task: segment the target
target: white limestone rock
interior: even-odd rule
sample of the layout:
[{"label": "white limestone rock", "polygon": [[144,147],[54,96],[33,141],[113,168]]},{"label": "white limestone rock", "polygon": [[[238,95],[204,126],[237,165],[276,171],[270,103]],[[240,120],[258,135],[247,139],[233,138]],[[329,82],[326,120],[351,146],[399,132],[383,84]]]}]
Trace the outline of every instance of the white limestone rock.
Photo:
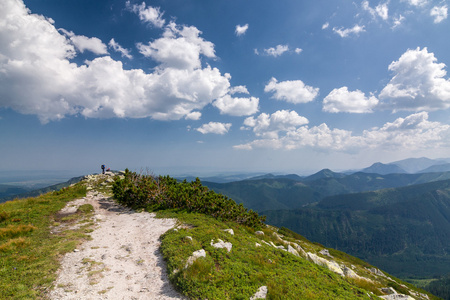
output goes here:
[{"label": "white limestone rock", "polygon": [[319,253],[325,256],[327,256],[331,258],[333,257],[331,256],[328,249],[322,249]]},{"label": "white limestone rock", "polygon": [[193,252],[192,256],[189,257],[186,263],[185,268],[186,268],[193,264],[195,261],[196,260],[201,257],[206,257],[206,251],[203,249]]},{"label": "white limestone rock", "polygon": [[211,246],[215,247],[216,248],[226,248],[228,252],[230,252],[232,248],[232,244],[229,242],[225,242],[220,239],[219,238],[217,243],[214,243],[214,240],[211,240]]},{"label": "white limestone rock", "polygon": [[301,256],[306,257],[307,257],[307,254],[305,250],[299,245],[295,243],[291,243],[291,244],[297,251]]},{"label": "white limestone rock", "polygon": [[234,235],[234,233],[233,229],[227,229],[223,230],[223,231],[227,232],[232,235]]},{"label": "white limestone rock", "polygon": [[319,265],[327,267],[330,270],[342,276],[344,276],[344,273],[338,264],[334,261],[330,261],[324,258],[320,257],[313,253],[309,252],[307,254],[309,259],[313,262]]},{"label": "white limestone rock", "polygon": [[288,252],[298,257],[300,256],[297,250],[295,249],[290,245],[288,245],[287,250]]},{"label": "white limestone rock", "polygon": [[262,299],[266,299],[268,290],[267,287],[268,286],[261,286],[258,290],[250,299],[251,300]]}]

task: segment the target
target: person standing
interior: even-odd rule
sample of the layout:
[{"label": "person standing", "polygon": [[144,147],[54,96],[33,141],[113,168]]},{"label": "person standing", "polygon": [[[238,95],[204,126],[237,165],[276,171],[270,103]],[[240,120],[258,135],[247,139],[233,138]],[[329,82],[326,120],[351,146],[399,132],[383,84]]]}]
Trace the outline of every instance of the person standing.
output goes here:
[{"label": "person standing", "polygon": [[103,163],[101,166],[102,170],[102,174],[105,174],[105,166]]}]

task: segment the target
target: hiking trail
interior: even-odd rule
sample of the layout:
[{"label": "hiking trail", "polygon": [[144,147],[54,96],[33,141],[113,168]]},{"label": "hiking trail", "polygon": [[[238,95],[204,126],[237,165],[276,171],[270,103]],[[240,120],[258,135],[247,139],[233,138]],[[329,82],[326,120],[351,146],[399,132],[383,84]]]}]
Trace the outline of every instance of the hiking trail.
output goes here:
[{"label": "hiking trail", "polygon": [[49,294],[49,299],[186,299],[174,289],[168,280],[165,263],[159,250],[160,242],[160,236],[175,225],[175,219],[157,219],[154,214],[146,212],[136,212],[116,204],[113,200],[94,190],[88,190],[86,197],[69,202],[60,213],[67,213],[74,212],[80,206],[84,204],[91,204],[95,210],[93,219],[95,223],[94,231],[90,234],[92,239],[80,245],[72,252],[66,254],[63,258],[54,289]]}]

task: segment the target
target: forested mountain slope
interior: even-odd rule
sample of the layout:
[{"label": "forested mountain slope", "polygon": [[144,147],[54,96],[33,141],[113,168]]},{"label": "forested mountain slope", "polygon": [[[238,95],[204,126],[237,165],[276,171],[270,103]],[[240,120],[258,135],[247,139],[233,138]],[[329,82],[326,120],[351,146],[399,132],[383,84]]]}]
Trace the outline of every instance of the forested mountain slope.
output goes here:
[{"label": "forested mountain slope", "polygon": [[430,277],[444,274],[450,271],[450,210],[450,180],[434,182],[393,189],[386,189],[378,191],[328,197],[316,204],[301,209],[268,211],[263,212],[267,217],[267,222],[276,226],[284,226],[299,233],[312,240],[346,252],[366,260],[375,265],[393,274],[404,278],[410,276],[423,276]]}]

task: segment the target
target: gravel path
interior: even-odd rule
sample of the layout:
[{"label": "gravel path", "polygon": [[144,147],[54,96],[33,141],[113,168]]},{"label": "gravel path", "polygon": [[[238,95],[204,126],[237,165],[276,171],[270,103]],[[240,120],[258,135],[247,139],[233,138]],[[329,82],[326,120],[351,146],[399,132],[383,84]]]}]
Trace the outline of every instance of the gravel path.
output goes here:
[{"label": "gravel path", "polygon": [[159,236],[174,226],[175,221],[170,219],[156,219],[153,214],[144,212],[138,213],[117,205],[113,201],[94,191],[90,191],[85,198],[80,199],[70,202],[63,211],[67,213],[83,204],[90,203],[95,209],[95,218],[98,224],[95,230],[91,234],[92,240],[85,242],[74,251],[65,255],[62,261],[62,265],[54,288],[49,295],[50,299],[185,299],[170,286],[167,276],[165,264],[159,250]]}]

